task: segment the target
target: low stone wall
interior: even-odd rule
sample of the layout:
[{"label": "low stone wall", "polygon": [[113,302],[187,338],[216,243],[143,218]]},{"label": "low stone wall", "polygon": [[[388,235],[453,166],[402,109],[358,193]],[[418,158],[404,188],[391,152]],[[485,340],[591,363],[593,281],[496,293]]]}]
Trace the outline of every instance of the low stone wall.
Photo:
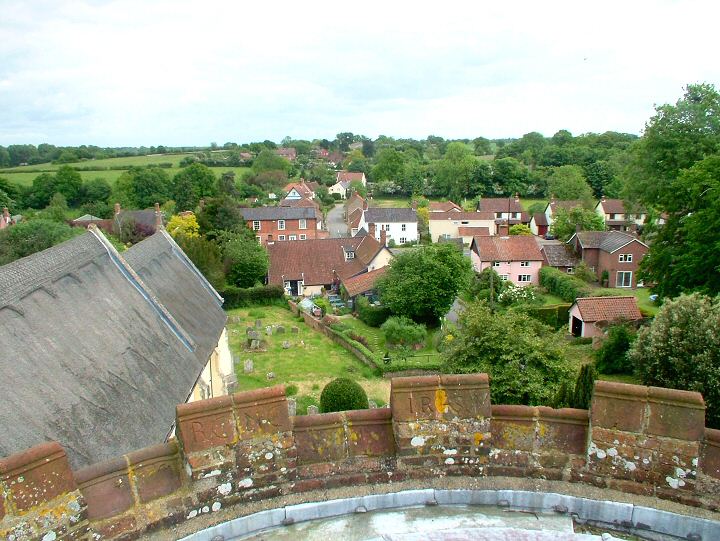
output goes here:
[{"label": "low stone wall", "polygon": [[390,408],[290,417],[282,385],[177,406],[177,439],[73,472],[61,445],[48,442],[0,461],[0,539],[131,539],[163,533],[181,525],[185,532],[256,511],[258,505],[270,508],[306,494],[308,499],[326,499],[326,492],[346,486],[379,493],[412,483],[436,488],[439,480],[513,479],[613,491],[676,502],[690,514],[692,507],[716,512],[720,503],[720,431],[704,428],[704,402],[698,393],[598,381],[590,411],[491,404],[489,380],[486,374],[417,376],[392,379]]}]

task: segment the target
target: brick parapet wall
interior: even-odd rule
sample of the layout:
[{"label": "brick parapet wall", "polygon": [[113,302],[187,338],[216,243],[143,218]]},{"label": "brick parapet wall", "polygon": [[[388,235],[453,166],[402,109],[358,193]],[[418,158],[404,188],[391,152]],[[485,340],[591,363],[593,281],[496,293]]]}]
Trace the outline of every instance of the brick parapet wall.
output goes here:
[{"label": "brick parapet wall", "polygon": [[704,428],[704,403],[697,393],[598,381],[590,411],[513,405],[491,405],[489,380],[486,374],[438,375],[393,378],[389,408],[289,417],[284,387],[278,386],[177,406],[176,440],[143,449],[72,473],[64,451],[58,443],[46,443],[0,461],[0,539],[133,539],[227,509],[242,514],[248,505],[341,487],[431,481],[447,477],[486,478],[496,476],[578,483],[656,497],[715,511],[720,503],[720,431]]}]

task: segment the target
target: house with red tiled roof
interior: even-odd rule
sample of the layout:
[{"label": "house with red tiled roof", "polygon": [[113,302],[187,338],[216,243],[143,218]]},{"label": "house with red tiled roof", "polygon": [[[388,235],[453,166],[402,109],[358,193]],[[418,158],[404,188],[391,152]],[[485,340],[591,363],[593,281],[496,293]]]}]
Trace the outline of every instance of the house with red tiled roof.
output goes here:
[{"label": "house with red tiled roof", "polygon": [[627,231],[643,225],[647,217],[646,211],[642,209],[637,209],[634,213],[628,204],[620,199],[608,199],[604,197],[598,202],[595,208],[595,212],[602,217],[608,230],[623,231]]},{"label": "house with red tiled roof", "polygon": [[268,285],[282,285],[291,296],[310,296],[319,295],[328,290],[338,290],[341,281],[386,266],[394,256],[387,248],[371,236],[366,235],[352,238],[335,238],[308,240],[301,242],[277,242],[268,246],[269,264]]},{"label": "house with red tiled roof", "polygon": [[359,295],[370,297],[376,295],[376,286],[377,280],[386,274],[388,267],[383,267],[342,280],[342,285],[345,289],[346,297],[351,300],[353,307]]},{"label": "house with red tiled roof", "polygon": [[613,323],[624,321],[630,322],[639,321],[643,317],[638,307],[636,298],[631,296],[615,296],[611,297],[592,297],[578,298],[570,308],[568,328],[569,332],[577,337],[591,337],[602,336],[606,328]]},{"label": "house with red tiled roof", "polygon": [[283,190],[286,194],[285,199],[295,200],[304,198],[311,199],[315,199],[315,192],[320,185],[316,182],[307,182],[301,178],[300,182],[290,183],[285,186]]},{"label": "house with red tiled roof", "polygon": [[348,227],[350,231],[350,235],[353,236],[357,235],[361,228],[361,223],[363,216],[363,209],[357,208],[348,216]]},{"label": "house with red tiled roof", "polygon": [[431,201],[428,206],[430,213],[441,212],[445,213],[448,212],[462,212],[463,210],[460,206],[451,201],[443,201],[441,202]]},{"label": "house with red tiled roof", "polygon": [[462,238],[464,244],[471,244],[473,235],[481,236],[494,235],[496,232],[496,223],[495,215],[490,212],[478,212],[451,211],[447,212],[430,212],[428,216],[429,233],[433,242],[439,242],[443,240]]},{"label": "house with red tiled roof", "polygon": [[638,287],[637,273],[641,262],[650,247],[633,235],[618,231],[581,231],[575,233],[567,242],[568,246],[572,247],[576,253],[598,277],[602,281],[607,280],[607,285],[611,287],[624,288],[634,288]]},{"label": "house with red tiled roof", "polygon": [[330,194],[338,194],[341,199],[346,199],[348,191],[352,182],[360,182],[364,186],[368,183],[364,173],[360,172],[353,172],[342,170],[344,171],[338,171],[336,175],[336,182],[327,189]]},{"label": "house with red tiled roof", "polygon": [[292,162],[297,159],[297,152],[295,148],[289,147],[281,147],[274,150],[275,154],[284,158]]},{"label": "house with red tiled roof", "polygon": [[547,204],[543,213],[537,213],[532,216],[530,223],[530,229],[534,235],[543,236],[547,234],[554,220],[554,216],[559,209],[563,209],[567,211],[580,207],[584,207],[586,203],[581,200],[556,200],[553,195]]},{"label": "house with red tiled roof", "polygon": [[519,193],[513,198],[481,198],[478,203],[477,212],[490,212],[494,214],[495,219],[507,225],[524,224],[529,225],[531,217],[525,212],[520,202]]},{"label": "house with red tiled roof", "polygon": [[500,237],[496,236],[474,237],[470,246],[472,263],[476,272],[480,272],[486,268],[491,267],[499,274],[502,280],[509,281],[518,286],[539,285],[539,272],[543,262],[543,257],[537,242],[533,236],[514,235],[514,236]]},{"label": "house with red tiled roof", "polygon": [[359,193],[353,192],[351,196],[347,200],[345,207],[345,211],[349,223],[350,218],[357,209],[364,210],[368,208],[367,200],[362,197]]}]

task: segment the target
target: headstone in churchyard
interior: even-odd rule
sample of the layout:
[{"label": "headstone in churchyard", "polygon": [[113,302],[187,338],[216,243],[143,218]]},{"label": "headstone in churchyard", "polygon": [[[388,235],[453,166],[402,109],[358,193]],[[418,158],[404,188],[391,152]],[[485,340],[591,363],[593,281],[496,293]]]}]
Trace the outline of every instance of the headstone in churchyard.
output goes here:
[{"label": "headstone in churchyard", "polygon": [[272,334],[272,326],[266,326],[266,334],[267,336],[271,336]]},{"label": "headstone in churchyard", "polygon": [[310,415],[314,414],[318,414],[319,412],[318,406],[314,405],[309,405],[307,408],[307,414]]},{"label": "headstone in churchyard", "polygon": [[292,328],[291,326],[291,332],[294,334],[298,334],[299,332],[299,328],[297,326],[293,326]]},{"label": "headstone in churchyard", "polygon": [[260,340],[254,339],[252,341],[251,339],[250,348],[251,350],[255,350],[260,349]]},{"label": "headstone in churchyard", "polygon": [[231,394],[235,392],[237,388],[237,379],[235,374],[229,374],[223,377],[223,381],[224,381],[227,393]]},{"label": "headstone in churchyard", "polygon": [[291,416],[295,416],[296,414],[297,407],[297,403],[295,398],[287,398],[288,407],[289,415]]},{"label": "headstone in churchyard", "polygon": [[275,377],[275,376],[274,372],[271,372],[267,373],[267,379],[270,380],[274,379]]},{"label": "headstone in churchyard", "polygon": [[260,319],[256,319],[255,322],[255,327],[258,328],[262,328],[262,320]]},{"label": "headstone in churchyard", "polygon": [[290,347],[290,342],[288,341],[283,341],[282,345],[283,349],[289,349]]},{"label": "headstone in churchyard", "polygon": [[253,372],[253,361],[252,359],[248,359],[244,361],[244,373],[248,374]]},{"label": "headstone in churchyard", "polygon": [[280,325],[278,325],[276,331],[277,334],[283,334],[285,333],[285,329],[284,326]]},{"label": "headstone in churchyard", "polygon": [[378,407],[375,401],[369,400],[368,402],[370,410],[371,409],[376,409]]}]

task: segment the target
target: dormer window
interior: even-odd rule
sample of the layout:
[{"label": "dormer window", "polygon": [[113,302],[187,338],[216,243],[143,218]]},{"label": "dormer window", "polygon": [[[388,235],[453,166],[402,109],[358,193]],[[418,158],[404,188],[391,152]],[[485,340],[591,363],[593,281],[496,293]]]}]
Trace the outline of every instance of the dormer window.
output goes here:
[{"label": "dormer window", "polygon": [[343,247],[345,258],[346,262],[355,258],[355,252],[353,247]]}]

